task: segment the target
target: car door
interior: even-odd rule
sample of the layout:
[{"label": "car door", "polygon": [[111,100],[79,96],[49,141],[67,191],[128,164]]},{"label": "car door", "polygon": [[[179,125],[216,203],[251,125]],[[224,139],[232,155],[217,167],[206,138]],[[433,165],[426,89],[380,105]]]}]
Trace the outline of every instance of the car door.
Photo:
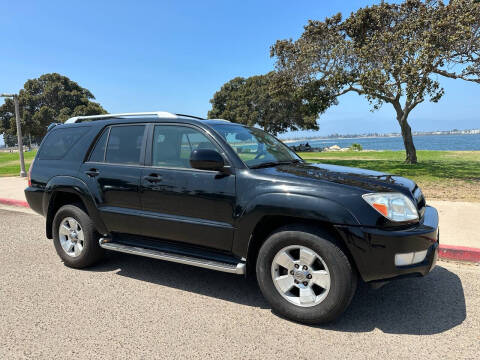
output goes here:
[{"label": "car door", "polygon": [[136,234],[136,226],[142,210],[140,199],[139,190],[144,160],[147,126],[143,124],[129,124],[127,125],[115,125],[107,127],[100,136],[88,159],[81,167],[81,171],[88,186],[96,201],[101,217],[109,231]]},{"label": "car door", "polygon": [[231,250],[233,237],[235,201],[235,174],[222,174],[217,171],[200,170],[191,168],[189,161],[190,153],[196,148],[207,148],[214,149],[222,153],[222,149],[211,137],[200,129],[193,126],[165,124],[156,124],[151,126],[146,155],[146,165],[141,176],[141,199],[144,215],[148,220],[143,219],[145,225],[143,229],[145,235],[163,239],[183,242],[223,250]]}]

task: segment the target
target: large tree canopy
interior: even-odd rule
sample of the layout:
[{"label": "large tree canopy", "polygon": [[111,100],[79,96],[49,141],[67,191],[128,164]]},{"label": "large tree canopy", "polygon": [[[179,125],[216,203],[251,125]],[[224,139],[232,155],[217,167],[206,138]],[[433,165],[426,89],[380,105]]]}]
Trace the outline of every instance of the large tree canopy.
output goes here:
[{"label": "large tree canopy", "polygon": [[[102,106],[95,102],[91,101],[94,97],[90,91],[80,86],[75,82],[66,77],[56,73],[51,73],[42,75],[38,78],[29,80],[24,84],[24,88],[19,92],[20,114],[23,134],[38,137],[45,135],[47,126],[53,122],[64,122],[71,116],[105,114],[106,112]],[[0,108],[0,133],[12,135],[16,134],[15,113],[13,99],[6,99],[5,103]]]},{"label": "large tree canopy", "polygon": [[[286,77],[278,77],[274,71],[265,75],[253,76],[248,78],[238,77],[231,80],[223,85],[220,90],[216,92],[211,100],[212,108],[208,113],[208,118],[220,118],[252,126],[259,126],[274,134],[284,132],[288,130],[309,129],[318,129],[316,119],[330,104],[333,100],[325,89],[314,82],[310,82],[304,86],[296,86]],[[308,101],[302,100],[308,98]]]},{"label": "large tree canopy", "polygon": [[445,92],[438,81],[441,76],[480,83],[480,4],[472,0],[451,0],[447,6],[439,1],[408,0],[400,4],[384,3],[360,9],[344,20],[340,14],[321,21],[309,21],[299,40],[280,40],[271,48],[271,56],[276,57],[276,67],[280,76],[293,80],[296,85],[302,87],[313,82],[319,84],[336,97],[351,91],[365,96],[375,110],[387,102],[392,105],[396,113],[396,119],[400,126],[407,154],[406,162],[417,163],[416,153],[408,120],[409,113],[426,99],[437,103]]}]

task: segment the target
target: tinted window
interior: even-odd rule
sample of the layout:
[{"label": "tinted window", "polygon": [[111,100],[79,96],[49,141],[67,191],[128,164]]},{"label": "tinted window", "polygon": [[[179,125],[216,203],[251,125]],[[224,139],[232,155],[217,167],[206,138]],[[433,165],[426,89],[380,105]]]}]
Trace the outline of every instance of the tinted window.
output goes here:
[{"label": "tinted window", "polygon": [[55,160],[62,159],[81,137],[85,134],[88,129],[87,127],[73,127],[71,128],[61,128],[52,130],[48,135],[38,155],[39,159],[48,160]]},{"label": "tinted window", "polygon": [[96,162],[102,162],[104,161],[105,149],[106,144],[108,135],[108,129],[106,129],[98,140],[93,151],[91,152],[90,156],[89,161]]},{"label": "tinted window", "polygon": [[260,166],[263,164],[273,162],[291,162],[301,160],[294,152],[281,142],[269,134],[259,129],[247,127],[239,125],[229,124],[213,125],[213,128],[220,134],[237,153],[240,158],[250,167]]},{"label": "tinted window", "polygon": [[130,126],[113,126],[110,131],[110,135],[109,135],[105,161],[110,163],[133,164],[139,164],[145,125],[132,125]]},{"label": "tinted window", "polygon": [[152,154],[152,162],[153,166],[177,167],[186,168],[191,168],[189,160],[191,152],[196,149],[217,149],[215,145],[201,132],[188,127],[176,126],[165,126],[155,126],[154,130]]}]

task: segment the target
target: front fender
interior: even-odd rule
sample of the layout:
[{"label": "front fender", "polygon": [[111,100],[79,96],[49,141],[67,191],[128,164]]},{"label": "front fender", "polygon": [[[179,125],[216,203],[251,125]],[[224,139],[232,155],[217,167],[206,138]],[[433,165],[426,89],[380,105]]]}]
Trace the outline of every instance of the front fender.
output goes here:
[{"label": "front fender", "polygon": [[311,220],[336,224],[360,225],[358,221],[354,215],[344,207],[336,202],[325,198],[314,196],[298,194],[274,193],[267,193],[256,197],[245,206],[242,213],[237,222],[237,229],[233,249],[233,253],[239,256],[245,257],[248,252],[249,240],[257,224],[266,216],[285,216],[300,219]]},{"label": "front fender", "polygon": [[96,206],[94,199],[90,193],[86,184],[81,180],[75,177],[69,176],[55,176],[49,180],[45,188],[45,191],[43,199],[43,213],[48,215],[46,217],[47,230],[46,228],[48,238],[52,238],[51,227],[54,215],[53,210],[56,195],[60,193],[70,193],[79,197],[88,213],[89,217],[91,218],[96,229],[101,234],[106,234],[108,231],[100,216],[99,212]]}]

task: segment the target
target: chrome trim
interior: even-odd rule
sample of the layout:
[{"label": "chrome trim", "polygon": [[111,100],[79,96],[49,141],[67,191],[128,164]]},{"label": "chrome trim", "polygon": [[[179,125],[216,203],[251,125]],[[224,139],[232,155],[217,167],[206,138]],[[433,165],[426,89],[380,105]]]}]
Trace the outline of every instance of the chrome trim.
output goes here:
[{"label": "chrome trim", "polygon": [[246,265],[244,262],[240,262],[236,265],[203,259],[160,251],[148,249],[111,242],[110,238],[100,238],[99,243],[100,247],[109,250],[130,254],[179,263],[189,265],[235,274],[245,274]]}]

